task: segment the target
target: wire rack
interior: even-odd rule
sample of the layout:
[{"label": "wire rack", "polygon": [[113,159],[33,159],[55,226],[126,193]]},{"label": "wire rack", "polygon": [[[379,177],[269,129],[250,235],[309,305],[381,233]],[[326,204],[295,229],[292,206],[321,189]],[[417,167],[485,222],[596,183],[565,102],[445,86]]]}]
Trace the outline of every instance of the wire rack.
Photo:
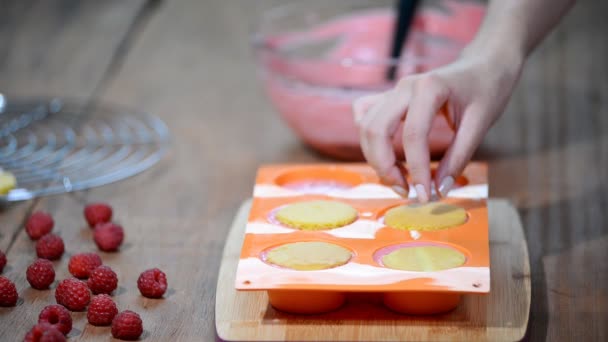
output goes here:
[{"label": "wire rack", "polygon": [[5,97],[0,94],[0,165],[4,170],[12,173],[17,179],[17,187],[7,194],[0,197],[0,202],[9,202],[31,199],[35,197],[81,190],[114,182],[132,176],[145,170],[161,160],[169,145],[169,133],[165,124],[159,119],[148,114],[138,113],[114,106],[58,99],[47,99],[7,101]]}]

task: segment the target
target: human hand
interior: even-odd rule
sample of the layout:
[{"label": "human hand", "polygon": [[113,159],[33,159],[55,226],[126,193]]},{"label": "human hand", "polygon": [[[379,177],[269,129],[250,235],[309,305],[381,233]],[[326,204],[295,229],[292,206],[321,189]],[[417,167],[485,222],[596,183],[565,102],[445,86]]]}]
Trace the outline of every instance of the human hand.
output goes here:
[{"label": "human hand", "polygon": [[[360,142],[363,153],[368,162],[376,171],[383,182],[389,185],[402,196],[407,197],[409,190],[403,171],[396,159],[391,140],[403,120],[403,144],[409,172],[420,202],[427,202],[430,198],[432,181],[434,182],[438,195],[445,196],[453,185],[456,178],[462,171],[483,139],[488,130],[504,110],[521,71],[524,58],[517,55],[487,56],[473,52],[465,53],[460,59],[449,65],[421,74],[409,76],[401,79],[393,89],[383,93],[363,97],[355,101],[353,105],[355,120],[360,129]],[[445,114],[448,121],[455,131],[455,136],[438,166],[435,179],[431,180],[429,144],[428,139],[433,119],[442,108],[446,110]]]}]

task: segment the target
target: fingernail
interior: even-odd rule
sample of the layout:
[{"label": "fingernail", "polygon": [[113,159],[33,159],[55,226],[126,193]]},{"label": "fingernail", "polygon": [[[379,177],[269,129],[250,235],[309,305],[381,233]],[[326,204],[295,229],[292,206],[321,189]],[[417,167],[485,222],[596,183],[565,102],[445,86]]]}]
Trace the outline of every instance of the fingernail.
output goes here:
[{"label": "fingernail", "polygon": [[420,202],[424,203],[428,202],[428,197],[424,187],[422,184],[416,184],[415,187],[417,195],[418,198]]},{"label": "fingernail", "polygon": [[454,178],[450,176],[446,176],[448,177],[443,178],[438,189],[441,196],[442,197],[446,197],[449,191],[450,191],[454,184]]},{"label": "fingernail", "polygon": [[407,190],[404,188],[398,185],[394,185],[390,187],[392,188],[392,190],[402,197],[407,198],[409,194]]}]

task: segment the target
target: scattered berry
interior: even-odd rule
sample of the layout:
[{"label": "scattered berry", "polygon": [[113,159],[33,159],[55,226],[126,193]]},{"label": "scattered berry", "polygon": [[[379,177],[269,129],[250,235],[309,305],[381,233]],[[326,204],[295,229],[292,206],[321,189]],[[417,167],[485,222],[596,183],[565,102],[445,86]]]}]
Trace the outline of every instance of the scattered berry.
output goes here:
[{"label": "scattered berry", "polygon": [[38,257],[51,260],[56,260],[60,258],[64,252],[64,244],[62,238],[54,234],[51,233],[46,235],[39,239],[36,243],[36,252]]},{"label": "scattered berry", "polygon": [[94,203],[86,206],[84,210],[84,215],[87,222],[91,228],[95,227],[97,224],[110,222],[112,218],[112,208],[108,204],[102,203]]},{"label": "scattered berry", "polygon": [[25,342],[60,342],[67,341],[63,333],[57,329],[54,325],[46,323],[38,323],[27,333],[24,339]]},{"label": "scattered berry", "polygon": [[5,255],[3,251],[0,250],[0,273],[2,272],[7,263],[6,255]]},{"label": "scattered berry", "polygon": [[116,274],[110,267],[106,266],[99,266],[91,272],[90,276],[88,280],[87,284],[90,290],[95,294],[111,294],[117,287],[118,278]]},{"label": "scattered berry", "polygon": [[167,288],[167,284],[166,275],[162,271],[157,268],[153,268],[145,271],[140,275],[137,282],[139,290],[143,296],[151,298],[158,298],[162,297],[165,292]]},{"label": "scattered berry", "polygon": [[89,303],[90,299],[90,291],[84,282],[74,278],[68,278],[60,282],[55,291],[55,296],[57,303],[62,305],[72,311],[83,311]]},{"label": "scattered berry", "polygon": [[31,287],[35,289],[42,290],[48,289],[55,279],[55,272],[52,264],[49,260],[45,259],[38,259],[28,266],[26,273],[26,277]]},{"label": "scattered berry", "polygon": [[17,298],[19,297],[17,294],[17,289],[15,286],[15,284],[6,277],[0,276],[0,306],[13,306],[17,305]]},{"label": "scattered berry", "polygon": [[105,294],[101,294],[93,297],[87,311],[87,318],[89,323],[96,326],[109,326],[114,318],[118,313],[117,307],[111,297]]},{"label": "scattered berry", "polygon": [[25,229],[27,233],[32,240],[38,240],[43,236],[51,232],[54,226],[54,221],[51,215],[45,212],[41,211],[37,211],[32,214],[28,219],[25,226]]},{"label": "scattered berry", "polygon": [[94,240],[100,250],[109,252],[118,250],[123,241],[124,237],[124,233],[123,228],[119,225],[112,223],[103,223],[95,227],[94,234]]},{"label": "scattered berry", "polygon": [[46,306],[40,313],[38,323],[47,323],[52,325],[62,333],[66,336],[72,329],[72,319],[69,311],[63,306],[56,304]]},{"label": "scattered berry", "polygon": [[125,310],[117,315],[112,322],[111,332],[113,337],[116,338],[126,340],[137,340],[141,335],[143,331],[143,327],[141,318],[138,314],[134,312],[129,310]]},{"label": "scattered berry", "polygon": [[69,261],[68,268],[70,273],[77,278],[84,279],[89,277],[91,271],[101,265],[102,263],[100,256],[94,253],[80,253],[72,256]]},{"label": "scattered berry", "polygon": [[15,306],[18,298],[18,294],[14,283],[4,276],[0,276],[0,307],[8,307]]}]

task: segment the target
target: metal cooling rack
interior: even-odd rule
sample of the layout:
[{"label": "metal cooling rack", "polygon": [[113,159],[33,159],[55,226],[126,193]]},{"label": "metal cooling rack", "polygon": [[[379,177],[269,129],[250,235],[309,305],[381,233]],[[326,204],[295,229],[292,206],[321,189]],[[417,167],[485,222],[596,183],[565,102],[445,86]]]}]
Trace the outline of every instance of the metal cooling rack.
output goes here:
[{"label": "metal cooling rack", "polygon": [[143,113],[137,113],[118,107],[105,104],[87,104],[59,99],[10,100],[0,94],[0,167],[14,174],[17,179],[17,188],[0,197],[0,203],[31,199],[40,196],[82,190],[114,182],[132,176],[145,170],[159,161],[168,148],[169,134],[167,127],[159,118]]}]

